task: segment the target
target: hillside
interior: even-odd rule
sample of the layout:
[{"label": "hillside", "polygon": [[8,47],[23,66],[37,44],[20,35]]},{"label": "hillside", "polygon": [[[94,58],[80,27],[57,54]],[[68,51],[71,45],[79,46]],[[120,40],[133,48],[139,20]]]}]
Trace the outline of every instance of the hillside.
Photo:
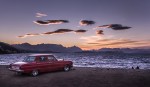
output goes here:
[{"label": "hillside", "polygon": [[13,47],[10,45],[6,43],[2,42],[0,42],[0,54],[4,54],[13,53],[17,53],[21,52],[21,51],[17,49],[14,47]]}]

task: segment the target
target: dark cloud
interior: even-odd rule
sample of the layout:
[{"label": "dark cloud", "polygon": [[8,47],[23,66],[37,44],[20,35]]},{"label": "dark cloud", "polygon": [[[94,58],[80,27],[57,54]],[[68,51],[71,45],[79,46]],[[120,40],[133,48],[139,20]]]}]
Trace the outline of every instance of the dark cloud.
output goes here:
[{"label": "dark cloud", "polygon": [[49,25],[49,22],[47,21],[38,20],[36,21],[32,21],[35,23],[39,25]]},{"label": "dark cloud", "polygon": [[67,20],[38,20],[33,22],[39,25],[45,25],[56,24],[69,23],[69,21]]},{"label": "dark cloud", "polygon": [[68,29],[59,29],[53,32],[56,33],[63,33],[68,32],[72,32],[74,30]]},{"label": "dark cloud", "polygon": [[67,29],[60,29],[50,32],[46,32],[42,34],[58,34],[62,33],[71,32],[75,30]]},{"label": "dark cloud", "polygon": [[69,23],[69,21],[67,20],[46,20],[50,23]]},{"label": "dark cloud", "polygon": [[110,27],[111,28],[114,30],[122,30],[131,28],[131,27],[120,25],[122,24],[111,24]]},{"label": "dark cloud", "polygon": [[123,30],[132,28],[128,26],[124,26],[120,24],[110,24],[106,25],[99,26],[96,28],[110,28],[114,30]]},{"label": "dark cloud", "polygon": [[78,23],[81,25],[91,25],[95,24],[95,22],[91,20],[82,20]]},{"label": "dark cloud", "polygon": [[104,35],[103,30],[97,30],[96,33],[98,35],[103,35],[103,33]]},{"label": "dark cloud", "polygon": [[130,29],[132,27],[124,26],[122,27],[117,27],[111,28],[114,30],[121,30]]},{"label": "dark cloud", "polygon": [[83,33],[84,33],[88,30],[79,29],[79,30],[65,29],[57,29],[57,30],[50,32],[46,32],[42,34],[57,34],[70,32]]},{"label": "dark cloud", "polygon": [[79,29],[80,30],[76,30],[73,32],[79,33],[83,33],[87,32],[87,30]]}]

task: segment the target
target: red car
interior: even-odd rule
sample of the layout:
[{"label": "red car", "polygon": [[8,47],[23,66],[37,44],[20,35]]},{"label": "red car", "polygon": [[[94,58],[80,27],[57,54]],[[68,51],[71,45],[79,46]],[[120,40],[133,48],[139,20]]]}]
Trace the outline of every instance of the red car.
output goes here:
[{"label": "red car", "polygon": [[29,73],[33,76],[37,76],[39,73],[43,72],[47,72],[61,70],[68,71],[72,68],[73,64],[73,62],[71,61],[63,61],[65,60],[58,61],[53,55],[49,54],[32,54],[34,55],[30,55],[23,60],[22,62],[18,62],[11,64],[10,65],[9,70],[13,71],[17,73]]}]

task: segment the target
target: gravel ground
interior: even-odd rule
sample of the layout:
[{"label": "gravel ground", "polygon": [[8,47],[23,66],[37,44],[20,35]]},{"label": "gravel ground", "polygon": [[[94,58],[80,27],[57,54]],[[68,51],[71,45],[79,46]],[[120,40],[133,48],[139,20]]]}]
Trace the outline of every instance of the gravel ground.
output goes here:
[{"label": "gravel ground", "polygon": [[74,67],[71,71],[67,72],[60,71],[56,72],[43,73],[36,77],[33,77],[29,75],[17,75],[13,72],[8,70],[7,67],[8,66],[0,66],[0,87],[150,87],[150,70],[141,70],[129,69],[114,69],[96,68],[88,68]]}]

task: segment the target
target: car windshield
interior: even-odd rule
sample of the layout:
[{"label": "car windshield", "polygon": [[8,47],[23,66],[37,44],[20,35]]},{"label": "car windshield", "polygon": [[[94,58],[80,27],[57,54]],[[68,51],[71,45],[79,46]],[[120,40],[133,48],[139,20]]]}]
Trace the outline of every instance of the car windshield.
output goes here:
[{"label": "car windshield", "polygon": [[35,61],[35,57],[33,56],[29,56],[25,58],[24,58],[23,62],[31,62]]}]

